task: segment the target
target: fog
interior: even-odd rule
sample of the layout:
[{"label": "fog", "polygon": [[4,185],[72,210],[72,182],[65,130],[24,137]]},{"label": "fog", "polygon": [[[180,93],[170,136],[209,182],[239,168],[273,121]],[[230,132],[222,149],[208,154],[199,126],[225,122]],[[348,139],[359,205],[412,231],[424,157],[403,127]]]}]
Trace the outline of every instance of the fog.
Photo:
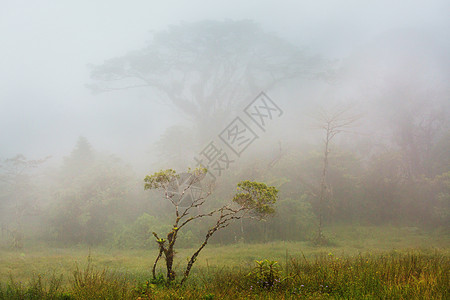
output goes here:
[{"label": "fog", "polygon": [[[169,1],[162,3],[151,1],[132,1],[127,3],[116,1],[85,1],[67,2],[43,1],[32,3],[25,1],[5,1],[0,12],[0,36],[1,40],[0,57],[0,98],[1,104],[0,117],[1,157],[5,158],[21,153],[30,158],[50,155],[58,157],[69,152],[80,135],[88,138],[96,148],[118,154],[128,160],[148,155],[151,147],[169,124],[177,123],[180,117],[159,102],[132,96],[108,94],[94,95],[84,86],[90,82],[88,64],[101,64],[104,60],[122,55],[145,46],[151,35],[172,25],[203,20],[237,20],[248,19],[260,24],[265,31],[274,33],[300,47],[306,47],[312,54],[340,60],[347,59],[382,35],[397,30],[417,31],[442,45],[437,47],[448,47],[449,35],[449,22],[447,16],[449,5],[447,1],[401,1],[394,3],[387,1],[364,3],[357,1],[316,1],[312,3],[305,1],[263,1],[242,3],[238,1],[232,1],[222,4],[205,1],[184,2],[180,1]],[[296,101],[311,101],[299,93]]]},{"label": "fog", "polygon": [[[263,126],[254,119],[255,143],[227,153],[234,160],[218,190],[218,198],[230,196],[237,179],[265,180],[279,186],[283,200],[309,198],[311,213],[302,222],[315,222],[314,186],[320,181],[324,135],[322,128],[332,113],[342,112],[339,118],[354,118],[356,122],[338,128],[330,152],[335,155],[328,184],[333,187],[333,196],[337,199],[335,220],[366,219],[366,215],[354,216],[373,204],[351,205],[359,199],[372,199],[375,206],[383,207],[374,218],[373,224],[393,221],[389,199],[394,199],[415,180],[444,181],[449,171],[450,61],[450,1],[231,1],[17,1],[2,1],[0,12],[0,163],[4,168],[1,198],[29,199],[40,210],[51,210],[53,226],[59,224],[52,233],[40,232],[48,240],[84,242],[91,243],[108,241],[108,235],[83,238],[69,233],[72,225],[63,226],[64,214],[58,215],[67,188],[84,189],[83,180],[89,181],[94,172],[78,177],[84,165],[94,160],[89,155],[96,153],[100,158],[95,170],[109,172],[115,188],[126,186],[110,195],[116,206],[105,211],[123,208],[123,222],[133,223],[143,211],[153,210],[155,216],[167,212],[164,205],[143,204],[149,196],[142,194],[144,176],[162,169],[175,168],[182,172],[195,165],[195,160],[212,140],[225,148],[224,129],[238,117],[245,122],[251,122],[252,114],[244,111],[261,92],[265,92],[275,106],[269,122]],[[427,225],[439,227],[448,225],[448,192],[437,183],[423,190],[423,196],[407,214],[405,224],[423,213]],[[16,158],[30,168],[29,176],[40,174],[39,197],[12,191],[8,177],[16,166],[7,159]],[[383,183],[397,182],[390,195]],[[420,205],[432,198],[429,210]],[[399,204],[399,210],[409,205],[406,199]],[[8,204],[0,214],[6,221]],[[366,179],[353,185],[348,180]],[[402,171],[388,169],[394,164]],[[289,232],[282,234],[288,239],[292,238]],[[91,217],[98,212],[94,209],[89,212]],[[381,189],[389,194],[376,194]],[[117,232],[125,232],[116,224]],[[109,218],[103,215],[98,222]],[[446,211],[438,216],[436,211]]]}]

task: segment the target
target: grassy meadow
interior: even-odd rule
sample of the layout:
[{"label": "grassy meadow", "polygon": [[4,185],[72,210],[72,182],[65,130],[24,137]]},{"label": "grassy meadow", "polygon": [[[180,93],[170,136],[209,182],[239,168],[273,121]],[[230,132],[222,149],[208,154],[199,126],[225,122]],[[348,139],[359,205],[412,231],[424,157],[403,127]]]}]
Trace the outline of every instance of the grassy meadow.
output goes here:
[{"label": "grassy meadow", "polygon": [[[228,245],[208,245],[200,255],[186,284],[182,287],[175,285],[167,286],[162,279],[151,281],[151,268],[157,253],[156,249],[142,250],[122,250],[118,249],[77,247],[67,248],[50,248],[44,245],[29,245],[20,251],[2,247],[0,251],[0,299],[242,299],[340,299],[448,299],[450,295],[450,236],[442,232],[428,232],[412,227],[357,227],[341,226],[328,229],[326,233],[334,243],[327,247],[317,247],[308,242],[273,242],[265,244],[252,244],[240,243]],[[196,249],[178,249],[176,256],[176,271],[180,278],[187,263],[187,259]]]}]

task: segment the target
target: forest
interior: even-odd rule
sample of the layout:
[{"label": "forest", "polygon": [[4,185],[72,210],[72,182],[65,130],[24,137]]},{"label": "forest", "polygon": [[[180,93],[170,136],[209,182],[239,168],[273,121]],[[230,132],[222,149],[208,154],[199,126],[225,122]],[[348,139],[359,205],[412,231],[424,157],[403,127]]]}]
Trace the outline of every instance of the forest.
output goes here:
[{"label": "forest", "polygon": [[[94,105],[73,109],[73,115],[85,120],[74,129],[56,123],[45,129],[49,133],[59,126],[64,129],[59,142],[39,141],[34,151],[23,140],[0,136],[5,147],[0,148],[0,299],[386,299],[445,299],[450,296],[450,66],[448,41],[419,28],[391,28],[365,40],[337,59],[330,54],[319,54],[251,20],[205,20],[177,23],[151,33],[144,46],[126,47],[124,52],[108,52],[85,67],[88,76],[83,83],[86,95]],[[25,108],[23,115],[31,123],[34,115]],[[93,124],[105,126],[106,132],[96,128]]]}]

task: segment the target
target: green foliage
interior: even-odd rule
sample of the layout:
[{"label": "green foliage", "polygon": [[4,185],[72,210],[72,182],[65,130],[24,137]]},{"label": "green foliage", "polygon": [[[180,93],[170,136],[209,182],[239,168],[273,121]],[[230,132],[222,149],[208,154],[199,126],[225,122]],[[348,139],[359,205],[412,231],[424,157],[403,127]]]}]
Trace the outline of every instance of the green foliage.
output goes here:
[{"label": "green foliage", "polygon": [[[244,181],[238,183],[238,191],[232,201],[241,207],[235,208],[230,204],[214,209],[207,213],[200,213],[199,210],[203,205],[209,193],[205,196],[201,195],[191,201],[189,205],[185,207],[180,207],[179,202],[172,199],[174,187],[178,191],[178,186],[172,187],[173,184],[177,185],[178,183],[173,181],[180,177],[173,169],[168,169],[146,176],[144,180],[144,186],[145,190],[152,189],[162,189],[164,193],[164,197],[172,204],[175,215],[172,228],[168,231],[166,239],[161,237],[154,231],[152,232],[158,245],[159,253],[153,265],[152,273],[155,280],[157,265],[161,257],[164,257],[166,263],[167,277],[168,282],[174,282],[176,275],[174,268],[175,247],[180,230],[194,220],[201,219],[208,217],[216,216],[216,220],[213,226],[208,229],[202,242],[198,248],[189,259],[182,279],[180,285],[184,283],[188,277],[192,267],[196,260],[199,254],[207,244],[210,238],[219,230],[229,226],[234,221],[247,217],[248,214],[262,218],[267,215],[275,213],[273,206],[277,199],[278,190],[274,187],[270,187],[263,183]],[[191,174],[186,188],[189,189],[194,182],[202,180],[207,172],[207,168],[196,168],[187,172]],[[187,230],[185,238],[193,233]]]},{"label": "green foliage", "polygon": [[125,199],[131,198],[130,171],[119,159],[109,155],[104,155],[95,152],[85,139],[80,139],[69,157],[66,158],[64,163],[60,170],[60,176],[56,184],[53,202],[47,217],[52,229],[50,239],[66,243],[84,243],[92,245],[104,242],[114,234],[115,226],[118,222],[118,215],[122,215],[127,205]]},{"label": "green foliage", "polygon": [[262,218],[275,212],[275,210],[273,206],[276,202],[278,193],[278,189],[272,186],[267,186],[266,184],[257,182],[253,182],[246,180],[238,183],[237,192],[233,199],[233,201],[248,210],[257,217]]},{"label": "green foliage", "polygon": [[270,290],[276,288],[278,284],[282,282],[282,270],[277,261],[273,261],[265,259],[260,261],[254,261],[258,265],[248,275],[253,282],[262,289],[266,289]]},{"label": "green foliage", "polygon": [[281,240],[306,240],[310,239],[312,234],[315,230],[317,225],[317,221],[307,195],[305,194],[298,199],[286,198],[288,199],[279,199],[277,206],[277,212],[273,219],[269,223],[271,228],[276,232],[276,237]]},{"label": "green foliage", "polygon": [[[125,224],[121,225],[121,229],[116,229],[112,242],[112,246],[122,249],[152,249],[156,247],[155,240],[151,232],[168,232],[172,228],[164,217],[157,217],[144,213],[130,225]],[[177,241],[178,245],[182,248],[194,246],[199,241],[198,236],[194,235],[193,230],[187,230],[179,233]],[[195,230],[196,233],[199,230]]]},{"label": "green foliage", "polygon": [[19,249],[23,247],[24,241],[24,225],[31,216],[39,214],[41,208],[39,207],[38,200],[44,198],[44,194],[40,187],[41,181],[34,170],[43,164],[48,158],[37,160],[29,160],[20,154],[11,158],[3,160],[0,159],[0,217],[2,225],[2,236],[6,228],[11,239],[11,244],[13,248]]},{"label": "green foliage", "polygon": [[200,232],[200,230],[193,228],[193,230],[189,230],[181,231],[179,234],[178,239],[178,243],[180,248],[189,248],[193,247],[199,243],[200,241],[199,233],[195,233],[192,231],[199,232]]},{"label": "green foliage", "polygon": [[147,175],[144,179],[145,184],[144,185],[144,190],[163,188],[167,187],[174,179],[179,178],[179,176],[174,169],[168,169],[166,170],[162,170],[153,174],[154,175]]},{"label": "green foliage", "polygon": [[[175,170],[171,169],[162,170],[151,175],[147,175],[144,179],[145,184],[144,185],[144,190],[159,189],[168,189],[170,184],[173,184],[176,179],[180,178],[180,176]],[[188,173],[192,174],[191,180],[193,180],[192,184],[196,180],[201,180],[207,172],[207,168],[196,168],[194,169],[188,169]]]},{"label": "green foliage", "polygon": [[435,177],[435,184],[437,185],[434,202],[435,204],[433,208],[433,215],[444,228],[450,228],[450,204],[449,206],[450,200],[450,171]]},{"label": "green foliage", "polygon": [[53,274],[50,278],[46,279],[40,274],[36,274],[30,281],[28,285],[24,285],[20,282],[15,281],[11,276],[9,282],[4,286],[0,283],[0,299],[11,300],[20,300],[24,299],[29,300],[47,299],[58,300],[56,299],[66,300],[75,299],[70,294],[63,291],[62,282],[63,276],[56,276]]},{"label": "green foliage", "polygon": [[139,249],[146,249],[155,247],[154,241],[152,233],[154,231],[160,232],[161,231],[166,231],[170,229],[170,225],[165,224],[161,219],[157,218],[146,213],[142,213],[131,225],[123,225],[123,226],[121,231],[117,230],[114,237],[113,245],[118,248]]},{"label": "green foliage", "polygon": [[428,160],[426,162],[429,168],[432,169],[432,175],[437,175],[445,173],[450,170],[450,157],[449,153],[450,145],[450,129],[447,129],[444,133],[443,131],[441,138],[436,141],[431,150],[429,154]]},{"label": "green foliage", "polygon": [[322,253],[313,258],[293,257],[287,263],[288,274],[283,274],[277,261],[265,260],[258,261],[256,267],[251,269],[245,266],[225,267],[212,270],[208,268],[201,269],[190,283],[184,286],[174,285],[167,285],[163,276],[159,276],[154,280],[134,280],[132,274],[116,275],[107,271],[94,268],[89,260],[87,266],[82,270],[77,267],[68,286],[61,285],[61,277],[52,277],[47,281],[37,274],[26,286],[12,279],[6,284],[0,284],[0,299],[4,300],[19,299],[174,299],[318,299],[448,299],[450,292],[449,282],[450,278],[450,257],[439,252],[395,252],[370,254],[351,256],[336,256],[331,253]]}]

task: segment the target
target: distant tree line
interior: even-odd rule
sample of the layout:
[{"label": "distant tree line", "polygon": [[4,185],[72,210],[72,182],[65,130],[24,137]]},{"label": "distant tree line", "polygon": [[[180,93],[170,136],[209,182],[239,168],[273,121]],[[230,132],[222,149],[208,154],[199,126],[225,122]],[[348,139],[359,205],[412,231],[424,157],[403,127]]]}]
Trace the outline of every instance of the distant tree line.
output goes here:
[{"label": "distant tree line", "polygon": [[[238,181],[247,179],[263,181],[280,189],[275,215],[260,225],[247,219],[230,225],[229,230],[219,232],[211,239],[211,243],[262,242],[281,240],[312,240],[316,237],[320,214],[325,228],[336,224],[417,226],[427,228],[450,228],[450,165],[437,154],[426,166],[431,168],[431,173],[411,175],[410,170],[405,164],[405,154],[395,149],[384,150],[367,157],[362,157],[345,147],[334,144],[328,156],[327,184],[329,191],[325,204],[319,197],[323,160],[322,145],[311,145],[302,149],[290,148],[275,165],[270,165],[270,155],[247,161],[223,176],[221,183],[205,204],[205,211],[224,204],[222,199],[227,199]],[[151,232],[169,232],[172,225],[168,221],[172,215],[171,205],[157,194],[143,192],[143,179],[135,175],[129,166],[113,156],[96,152],[85,138],[80,138],[72,152],[66,158],[58,170],[38,174],[38,170],[23,168],[20,175],[8,172],[4,161],[2,167],[1,195],[3,236],[2,240],[12,242],[15,247],[22,247],[24,241],[43,240],[53,244],[68,245],[83,244],[133,248],[157,247]],[[199,221],[189,225],[178,235],[179,246],[192,246],[200,241],[202,232],[208,231],[208,222]],[[433,145],[432,152],[443,153],[449,150],[450,133],[446,133]],[[8,182],[5,176],[14,176]],[[33,164],[46,163],[34,160]]]},{"label": "distant tree line", "polygon": [[[220,178],[215,190],[202,207],[207,211],[224,205],[223,199],[229,199],[239,181],[249,180],[264,182],[279,189],[276,213],[261,225],[248,220],[240,220],[214,235],[210,243],[259,242],[282,240],[313,240],[323,236],[323,228],[339,224],[419,226],[446,229],[450,228],[450,178],[449,73],[450,67],[432,55],[433,45],[429,40],[397,33],[374,45],[370,44],[339,65],[310,54],[247,21],[204,22],[177,25],[154,35],[146,47],[91,67],[93,81],[89,86],[94,92],[142,90],[150,101],[157,99],[172,106],[192,121],[190,126],[173,126],[163,133],[155,150],[161,162],[148,166],[148,170],[193,167],[184,165],[205,141],[222,130],[227,120],[260,91],[286,86],[286,94],[297,95],[298,91],[290,85],[303,86],[313,83],[328,91],[322,95],[312,94],[325,108],[322,112],[329,111],[338,94],[355,97],[365,105],[366,113],[360,116],[364,125],[356,124],[352,130],[346,130],[353,118],[334,118],[335,114],[322,114],[321,132],[311,128],[295,128],[289,141],[267,139],[257,155],[247,154]],[[55,169],[46,168],[46,159],[31,160],[20,155],[0,160],[0,214],[2,226],[2,241],[20,249],[28,241],[39,240],[60,245],[88,244],[132,248],[158,247],[151,232],[170,232],[172,224],[166,222],[173,216],[171,204],[156,193],[144,193],[143,175],[137,175],[127,163],[112,155],[98,152],[85,137],[80,137],[72,150]],[[202,235],[210,226],[207,221],[197,220],[177,235],[178,246],[191,246],[200,242]],[[299,134],[312,131],[318,139],[307,139]],[[410,50],[408,57],[397,51],[402,47]],[[281,148],[275,155],[266,149]],[[440,79],[433,82],[434,74],[443,74]]]}]

